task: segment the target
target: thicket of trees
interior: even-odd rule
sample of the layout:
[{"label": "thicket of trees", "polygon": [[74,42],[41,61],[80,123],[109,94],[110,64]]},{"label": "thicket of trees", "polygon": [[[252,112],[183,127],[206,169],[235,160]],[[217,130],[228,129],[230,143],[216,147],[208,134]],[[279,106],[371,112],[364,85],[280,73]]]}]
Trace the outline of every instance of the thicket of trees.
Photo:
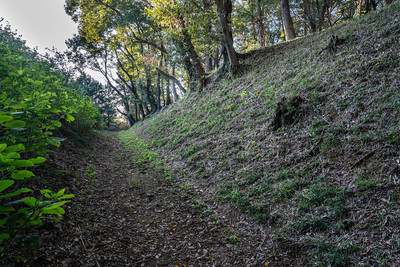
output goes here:
[{"label": "thicket of trees", "polygon": [[177,100],[182,97],[186,90],[201,90],[207,83],[210,72],[229,72],[234,75],[240,70],[240,59],[242,54],[250,50],[267,46],[283,40],[288,40],[313,33],[334,25],[341,21],[362,15],[383,5],[390,4],[392,0],[319,0],[161,0],[66,0],[65,10],[79,26],[79,34],[68,41],[70,58],[81,66],[89,67],[103,74],[107,82],[108,87],[116,97],[118,111],[125,116],[131,125]]}]

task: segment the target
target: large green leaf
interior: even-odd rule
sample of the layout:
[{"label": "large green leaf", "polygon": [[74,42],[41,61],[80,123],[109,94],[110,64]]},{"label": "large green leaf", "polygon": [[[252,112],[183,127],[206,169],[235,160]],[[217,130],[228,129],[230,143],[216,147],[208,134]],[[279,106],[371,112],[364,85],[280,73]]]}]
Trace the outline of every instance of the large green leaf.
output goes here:
[{"label": "large green leaf", "polygon": [[27,108],[27,104],[17,104],[10,106],[15,109],[23,109]]},{"label": "large green leaf", "polygon": [[0,195],[0,199],[10,198],[23,193],[31,192],[32,190],[27,188],[23,188],[21,189],[20,189],[10,193],[2,195]]},{"label": "large green leaf", "polygon": [[25,197],[27,198],[23,198],[22,201],[24,203],[30,207],[35,207],[37,202],[37,199],[33,197]]},{"label": "large green leaf", "polygon": [[5,158],[10,159],[19,159],[21,157],[19,153],[13,152],[7,154],[6,153]]},{"label": "large green leaf", "polygon": [[16,210],[11,206],[5,205],[4,205],[0,205],[0,212],[11,212]]},{"label": "large green leaf", "polygon": [[35,176],[31,171],[24,170],[20,170],[20,171],[13,172],[11,175],[11,177],[15,180],[21,180]]},{"label": "large green leaf", "polygon": [[34,163],[30,160],[16,160],[11,164],[14,166],[22,168],[23,167],[33,167],[34,165]]},{"label": "large green leaf", "polygon": [[30,159],[34,164],[38,164],[42,163],[46,161],[46,159],[42,157],[38,157],[34,159]]},{"label": "large green leaf", "polygon": [[43,208],[43,213],[44,211],[48,211],[54,209],[55,209],[65,204],[66,203],[71,202],[69,201],[63,201],[55,203],[54,203]]},{"label": "large green leaf", "polygon": [[10,180],[0,180],[0,192],[1,192],[8,188],[15,183],[14,181]]},{"label": "large green leaf", "polygon": [[27,125],[26,124],[24,121],[18,120],[14,120],[16,121],[11,121],[4,124],[4,127],[9,128],[23,128]]},{"label": "large green leaf", "polygon": [[60,190],[56,193],[55,197],[57,197],[55,198],[62,196],[64,194],[65,190],[65,188]]},{"label": "large green leaf", "polygon": [[50,190],[46,189],[42,189],[44,190],[40,190],[41,194],[46,197],[49,198],[53,197],[53,194]]},{"label": "large green leaf", "polygon": [[66,199],[73,198],[76,196],[73,194],[68,194],[66,195],[65,195],[61,197],[57,198],[61,200],[62,199]]},{"label": "large green leaf", "polygon": [[12,116],[4,115],[0,115],[0,124],[6,122],[8,122],[14,119]]},{"label": "large green leaf", "polygon": [[65,119],[67,122],[71,122],[75,120],[75,119],[72,115],[68,114],[66,114]]},{"label": "large green leaf", "polygon": [[8,144],[0,144],[0,152],[4,151],[6,149],[7,145]]},{"label": "large green leaf", "polygon": [[23,144],[18,144],[16,145],[10,146],[8,147],[4,150],[6,154],[7,153],[16,152],[20,152],[25,150],[25,148]]},{"label": "large green leaf", "polygon": [[59,207],[56,208],[48,210],[43,210],[43,214],[55,215],[62,216],[64,213],[65,215],[65,210],[63,208]]}]

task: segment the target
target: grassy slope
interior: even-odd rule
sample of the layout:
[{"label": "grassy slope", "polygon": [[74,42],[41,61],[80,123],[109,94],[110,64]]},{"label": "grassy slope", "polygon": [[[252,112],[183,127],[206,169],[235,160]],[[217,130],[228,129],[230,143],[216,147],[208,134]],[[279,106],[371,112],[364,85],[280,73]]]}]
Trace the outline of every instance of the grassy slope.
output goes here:
[{"label": "grassy slope", "polygon": [[[312,262],[321,264],[346,265],[351,263],[373,265],[388,263],[400,266],[400,218],[399,205],[400,151],[400,24],[399,19],[400,1],[390,7],[318,34],[253,52],[243,64],[246,71],[238,78],[220,80],[200,93],[192,93],[161,114],[140,124],[122,135],[126,138],[138,138],[164,157],[173,172],[179,173],[180,180],[203,190],[204,199],[226,202],[237,206],[264,224],[273,225],[276,239],[307,247],[304,251]],[[273,119],[277,103],[284,97],[288,99],[299,95],[305,100],[294,124],[274,131],[269,125]],[[334,53],[324,49],[333,34],[345,40]]]}]

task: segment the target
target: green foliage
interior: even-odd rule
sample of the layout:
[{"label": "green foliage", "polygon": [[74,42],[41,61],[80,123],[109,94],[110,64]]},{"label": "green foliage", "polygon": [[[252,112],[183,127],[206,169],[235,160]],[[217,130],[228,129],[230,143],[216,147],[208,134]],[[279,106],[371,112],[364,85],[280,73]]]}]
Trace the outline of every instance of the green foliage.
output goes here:
[{"label": "green foliage", "polygon": [[96,166],[92,164],[90,164],[86,169],[85,173],[87,177],[91,180],[92,180],[96,179],[97,175]]},{"label": "green foliage", "polygon": [[49,145],[59,146],[63,138],[53,137],[53,132],[63,125],[71,127],[89,129],[95,124],[98,111],[90,102],[88,97],[84,97],[76,90],[68,85],[68,79],[53,71],[51,63],[39,58],[35,52],[29,50],[19,38],[7,28],[0,27],[0,87],[1,91],[0,96],[0,254],[2,258],[7,258],[7,246],[15,240],[22,241],[27,249],[36,249],[39,245],[39,236],[29,234],[29,228],[42,226],[44,220],[58,221],[66,211],[61,207],[70,201],[65,199],[73,198],[73,194],[66,194],[64,189],[54,193],[46,189],[35,192],[31,189],[25,187],[28,182],[34,182],[34,174],[31,169],[44,162]]},{"label": "green foliage", "polygon": [[60,220],[56,217],[61,217],[65,212],[61,206],[70,201],[63,200],[75,197],[71,194],[65,194],[65,188],[54,194],[49,190],[40,190],[41,196],[38,198],[31,196],[22,197],[28,193],[32,193],[32,189],[20,187],[24,181],[34,176],[32,172],[25,169],[27,167],[32,167],[45,161],[45,159],[41,157],[32,158],[27,160],[21,160],[21,154],[26,148],[21,144],[9,146],[4,143],[0,145],[0,228],[0,253],[3,257],[6,250],[7,241],[17,238],[23,239],[26,248],[33,249],[39,247],[39,241],[38,237],[29,235],[25,236],[19,234],[26,228],[40,226],[43,224],[43,220],[47,219],[58,222]]},{"label": "green foliage", "polygon": [[335,245],[330,242],[323,240],[318,240],[313,242],[313,249],[309,252],[310,256],[314,258],[317,262],[318,266],[350,266],[352,263],[349,255],[359,249],[357,247],[350,243]]}]

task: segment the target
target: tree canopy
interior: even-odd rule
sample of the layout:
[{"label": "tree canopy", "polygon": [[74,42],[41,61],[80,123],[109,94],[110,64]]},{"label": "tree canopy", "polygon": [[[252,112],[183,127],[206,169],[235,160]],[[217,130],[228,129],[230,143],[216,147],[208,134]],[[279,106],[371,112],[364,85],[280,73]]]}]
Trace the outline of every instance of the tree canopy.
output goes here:
[{"label": "tree canopy", "polygon": [[119,113],[125,116],[131,125],[177,100],[188,90],[194,91],[203,89],[208,82],[211,72],[225,73],[230,72],[233,76],[240,71],[240,58],[243,53],[279,42],[307,35],[328,28],[340,22],[366,13],[383,5],[390,4],[391,1],[361,0],[356,1],[340,0],[204,0],[66,0],[65,10],[79,26],[79,33],[68,41],[70,58],[81,65],[98,71],[103,74],[112,93],[115,97]]}]

